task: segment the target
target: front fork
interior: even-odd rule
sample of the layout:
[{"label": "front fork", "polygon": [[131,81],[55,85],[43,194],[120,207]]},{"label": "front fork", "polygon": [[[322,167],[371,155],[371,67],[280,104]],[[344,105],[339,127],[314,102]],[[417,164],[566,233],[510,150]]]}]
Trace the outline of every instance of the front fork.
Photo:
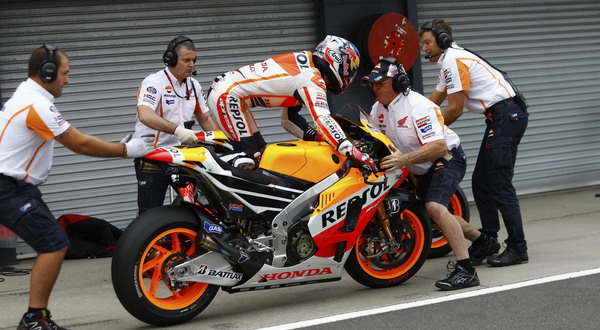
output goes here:
[{"label": "front fork", "polygon": [[394,238],[390,227],[390,222],[384,203],[381,203],[378,208],[376,212],[376,216],[378,221],[379,222],[382,229],[383,233],[380,233],[380,236],[383,236],[389,239],[393,239]]},{"label": "front fork", "polygon": [[380,258],[383,254],[397,251],[400,247],[392,232],[390,220],[384,204],[382,202],[376,211],[375,216],[380,228],[378,232],[378,237],[366,238],[366,248],[367,256],[364,256],[368,259],[375,259]]}]

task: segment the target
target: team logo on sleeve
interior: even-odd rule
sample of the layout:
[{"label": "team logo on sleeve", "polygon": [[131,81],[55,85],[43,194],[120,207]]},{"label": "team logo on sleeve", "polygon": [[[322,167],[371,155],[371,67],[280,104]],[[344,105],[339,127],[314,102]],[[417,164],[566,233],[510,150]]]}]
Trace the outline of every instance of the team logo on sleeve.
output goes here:
[{"label": "team logo on sleeve", "polygon": [[452,83],[452,73],[450,69],[445,69],[443,73],[444,75],[446,85]]},{"label": "team logo on sleeve", "polygon": [[143,97],[143,101],[147,102],[153,105],[157,104],[156,103],[156,97],[154,95],[148,94],[144,94]]},{"label": "team logo on sleeve", "polygon": [[431,120],[429,116],[427,116],[422,118],[421,118],[416,121],[416,124],[421,133],[424,134],[428,132],[432,129],[432,125]]},{"label": "team logo on sleeve", "polygon": [[53,105],[51,105],[49,109],[50,109],[50,111],[54,112],[58,112],[58,109]]},{"label": "team logo on sleeve", "polygon": [[55,122],[59,125],[57,126],[62,126],[65,122],[64,117],[63,119],[62,115],[58,114],[58,115],[54,117]]},{"label": "team logo on sleeve", "polygon": [[149,93],[154,94],[158,93],[157,92],[156,88],[152,86],[148,86],[150,87],[147,87],[146,91]]}]

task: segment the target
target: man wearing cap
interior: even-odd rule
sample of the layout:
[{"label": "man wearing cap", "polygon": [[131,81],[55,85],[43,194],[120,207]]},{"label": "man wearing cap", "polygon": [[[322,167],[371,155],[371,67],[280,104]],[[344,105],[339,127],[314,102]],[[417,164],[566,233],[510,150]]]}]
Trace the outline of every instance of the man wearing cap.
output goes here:
[{"label": "man wearing cap", "polygon": [[411,91],[409,79],[401,64],[393,58],[382,58],[369,75],[362,78],[363,82],[371,87],[376,97],[376,102],[372,107],[370,114],[372,122],[396,145],[391,147],[393,153],[383,158],[381,164],[382,169],[391,170],[406,167],[414,174],[417,180],[417,194],[424,202],[428,214],[440,229],[449,243],[457,259],[456,263],[449,261],[448,266],[449,273],[445,279],[437,281],[434,285],[443,290],[453,290],[476,286],[480,283],[477,273],[470,261],[464,238],[474,239],[473,235],[479,235],[478,231],[461,218],[456,217],[449,212],[447,208],[450,198],[456,190],[466,171],[466,157],[460,145],[460,138],[446,126],[438,106],[417,92]]}]

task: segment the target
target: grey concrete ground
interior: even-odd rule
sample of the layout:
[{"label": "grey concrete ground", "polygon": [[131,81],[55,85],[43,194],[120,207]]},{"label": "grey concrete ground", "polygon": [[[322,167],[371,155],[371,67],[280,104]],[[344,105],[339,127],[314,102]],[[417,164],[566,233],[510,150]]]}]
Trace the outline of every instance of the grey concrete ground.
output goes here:
[{"label": "grey concrete ground", "polygon": [[[444,277],[449,256],[444,258],[428,260],[416,276],[399,287],[376,290],[365,288],[346,275],[342,281],[314,285],[246,293],[228,294],[220,291],[209,307],[197,317],[183,325],[173,326],[168,329],[251,329],[282,324],[349,312],[444,296],[452,293],[438,291],[433,285],[435,280]],[[582,270],[600,268],[597,244],[600,233],[600,197],[595,197],[596,192],[600,194],[600,186],[547,194],[522,197],[521,204],[529,247],[530,263],[522,265],[503,268],[494,268],[484,265],[477,268],[482,285],[471,290],[497,286]],[[51,299],[50,308],[59,324],[74,329],[138,329],[151,328],[128,314],[119,303],[113,291],[110,276],[110,259],[70,260],[65,262]],[[0,275],[6,281],[0,282],[0,329],[13,329],[27,305],[27,295],[29,276],[8,277]],[[479,221],[476,209],[471,207],[472,222],[478,226]],[[26,260],[19,263],[18,268],[31,268],[32,260]],[[600,303],[600,297],[597,302],[581,301],[585,305]],[[424,315],[424,322],[431,317]],[[550,301],[545,304],[560,303]],[[469,317],[468,313],[460,317]],[[429,328],[423,323],[423,328]]]}]

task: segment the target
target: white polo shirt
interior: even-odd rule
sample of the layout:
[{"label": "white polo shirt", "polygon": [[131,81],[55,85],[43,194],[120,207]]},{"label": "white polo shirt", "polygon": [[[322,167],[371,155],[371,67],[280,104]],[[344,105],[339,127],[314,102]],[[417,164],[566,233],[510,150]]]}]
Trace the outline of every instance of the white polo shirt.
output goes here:
[{"label": "white polo shirt", "polygon": [[[444,121],[439,107],[421,94],[411,91],[407,96],[400,94],[390,103],[387,109],[380,103],[376,102],[373,106],[370,113],[371,120],[379,129],[383,133],[387,136],[402,153],[408,153],[418,149],[427,143],[443,139],[447,143],[448,151],[460,145],[460,138],[450,129],[444,125]],[[421,175],[426,173],[434,162],[430,161],[422,163],[408,165],[407,168],[415,174]]]},{"label": "white polo shirt", "polygon": [[474,113],[484,113],[486,109],[498,102],[515,96],[515,92],[501,73],[491,67],[480,58],[473,54],[459,47],[454,42],[452,47],[447,49],[442,55],[437,63],[441,70],[438,79],[436,90],[442,92],[446,91],[447,94],[452,94],[457,92],[464,91],[466,96],[464,102],[464,107],[468,110]]},{"label": "white polo shirt", "polygon": [[[191,120],[195,114],[202,114],[209,111],[206,102],[206,98],[200,83],[195,79],[190,77],[186,79],[186,83],[182,83],[175,78],[168,68],[166,68],[146,77],[140,85],[137,97],[137,106],[143,105],[152,109],[161,117],[180,126],[186,121]],[[180,142],[175,135],[159,132],[146,126],[138,120],[136,121],[134,137],[138,138],[146,134],[155,134],[155,147],[162,147],[166,146],[179,145]]]},{"label": "white polo shirt", "polygon": [[19,85],[16,91],[0,111],[0,173],[37,185],[41,184],[47,179],[52,163],[54,147],[54,137],[66,131],[71,126],[62,116],[53,103],[54,99],[53,95],[30,78]]}]

